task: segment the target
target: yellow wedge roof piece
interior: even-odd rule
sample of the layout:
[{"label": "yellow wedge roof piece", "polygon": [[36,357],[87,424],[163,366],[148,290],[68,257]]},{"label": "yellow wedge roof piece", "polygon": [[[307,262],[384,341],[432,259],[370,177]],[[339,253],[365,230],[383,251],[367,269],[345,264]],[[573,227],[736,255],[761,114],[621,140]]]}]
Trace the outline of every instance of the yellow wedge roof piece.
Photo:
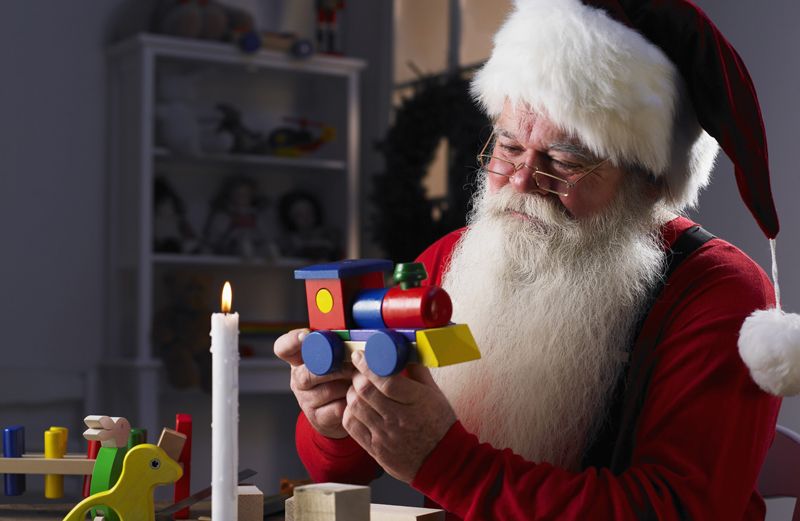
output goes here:
[{"label": "yellow wedge roof piece", "polygon": [[455,324],[439,328],[419,330],[416,334],[417,348],[420,358],[420,362],[427,367],[440,367],[478,359],[481,358],[481,354],[468,326],[464,324]]}]

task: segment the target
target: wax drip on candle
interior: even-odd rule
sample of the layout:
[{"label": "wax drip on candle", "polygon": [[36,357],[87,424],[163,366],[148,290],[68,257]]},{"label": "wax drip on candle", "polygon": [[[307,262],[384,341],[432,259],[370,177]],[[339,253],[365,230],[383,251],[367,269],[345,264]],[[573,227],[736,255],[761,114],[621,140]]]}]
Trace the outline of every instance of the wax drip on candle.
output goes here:
[{"label": "wax drip on candle", "polygon": [[223,287],[221,301],[221,311],[226,314],[229,313],[232,307],[232,289],[230,283],[226,281]]}]

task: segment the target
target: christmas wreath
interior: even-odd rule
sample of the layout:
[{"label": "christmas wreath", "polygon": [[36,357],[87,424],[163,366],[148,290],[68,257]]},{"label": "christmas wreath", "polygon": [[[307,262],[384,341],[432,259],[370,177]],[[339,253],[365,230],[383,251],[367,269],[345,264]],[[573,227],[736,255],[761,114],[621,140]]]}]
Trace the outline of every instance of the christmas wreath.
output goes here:
[{"label": "christmas wreath", "polygon": [[[423,82],[412,97],[405,100],[396,112],[395,122],[378,148],[385,158],[386,171],[374,178],[372,200],[375,210],[372,231],[373,237],[391,259],[400,262],[415,258],[423,249],[445,233],[464,226],[473,189],[476,170],[476,154],[486,137],[489,121],[473,101],[469,92],[469,81],[459,76],[451,76],[444,80],[430,79]],[[449,142],[447,196],[441,207],[427,197],[422,184],[440,141],[444,138]]]}]

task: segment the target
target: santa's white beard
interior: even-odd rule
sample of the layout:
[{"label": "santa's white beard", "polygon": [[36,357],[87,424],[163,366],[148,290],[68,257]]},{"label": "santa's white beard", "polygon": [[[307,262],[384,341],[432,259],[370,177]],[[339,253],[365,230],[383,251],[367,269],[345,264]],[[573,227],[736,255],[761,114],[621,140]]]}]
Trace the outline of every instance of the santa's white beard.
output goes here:
[{"label": "santa's white beard", "polygon": [[482,352],[482,360],[432,371],[435,379],[446,394],[465,428],[498,448],[510,448],[530,461],[545,461],[570,469],[578,469],[588,443],[603,421],[613,386],[624,365],[634,326],[654,284],[661,275],[663,253],[657,231],[663,216],[640,195],[641,184],[631,183],[600,216],[580,221],[570,218],[553,198],[517,193],[508,185],[492,196],[481,186],[469,227],[455,250],[443,283],[454,303],[453,321],[469,325]]}]

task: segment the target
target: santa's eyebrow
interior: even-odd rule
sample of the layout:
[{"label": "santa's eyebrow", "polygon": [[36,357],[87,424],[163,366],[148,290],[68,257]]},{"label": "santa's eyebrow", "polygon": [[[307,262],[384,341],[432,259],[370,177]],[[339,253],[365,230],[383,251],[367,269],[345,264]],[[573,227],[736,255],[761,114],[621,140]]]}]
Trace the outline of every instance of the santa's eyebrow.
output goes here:
[{"label": "santa's eyebrow", "polygon": [[516,140],[514,141],[519,141],[516,135],[509,131],[500,127],[495,127],[494,132],[495,134],[506,138]]},{"label": "santa's eyebrow", "polygon": [[[569,154],[588,164],[596,163],[602,161],[585,147],[577,143],[568,141],[550,143],[547,148],[548,153],[554,151]],[[494,129],[495,135],[504,137],[519,142],[519,138],[512,132],[497,125]]]},{"label": "santa's eyebrow", "polygon": [[549,144],[547,150],[560,152],[572,155],[587,163],[599,162],[601,160],[583,146],[572,142],[558,142]]}]

